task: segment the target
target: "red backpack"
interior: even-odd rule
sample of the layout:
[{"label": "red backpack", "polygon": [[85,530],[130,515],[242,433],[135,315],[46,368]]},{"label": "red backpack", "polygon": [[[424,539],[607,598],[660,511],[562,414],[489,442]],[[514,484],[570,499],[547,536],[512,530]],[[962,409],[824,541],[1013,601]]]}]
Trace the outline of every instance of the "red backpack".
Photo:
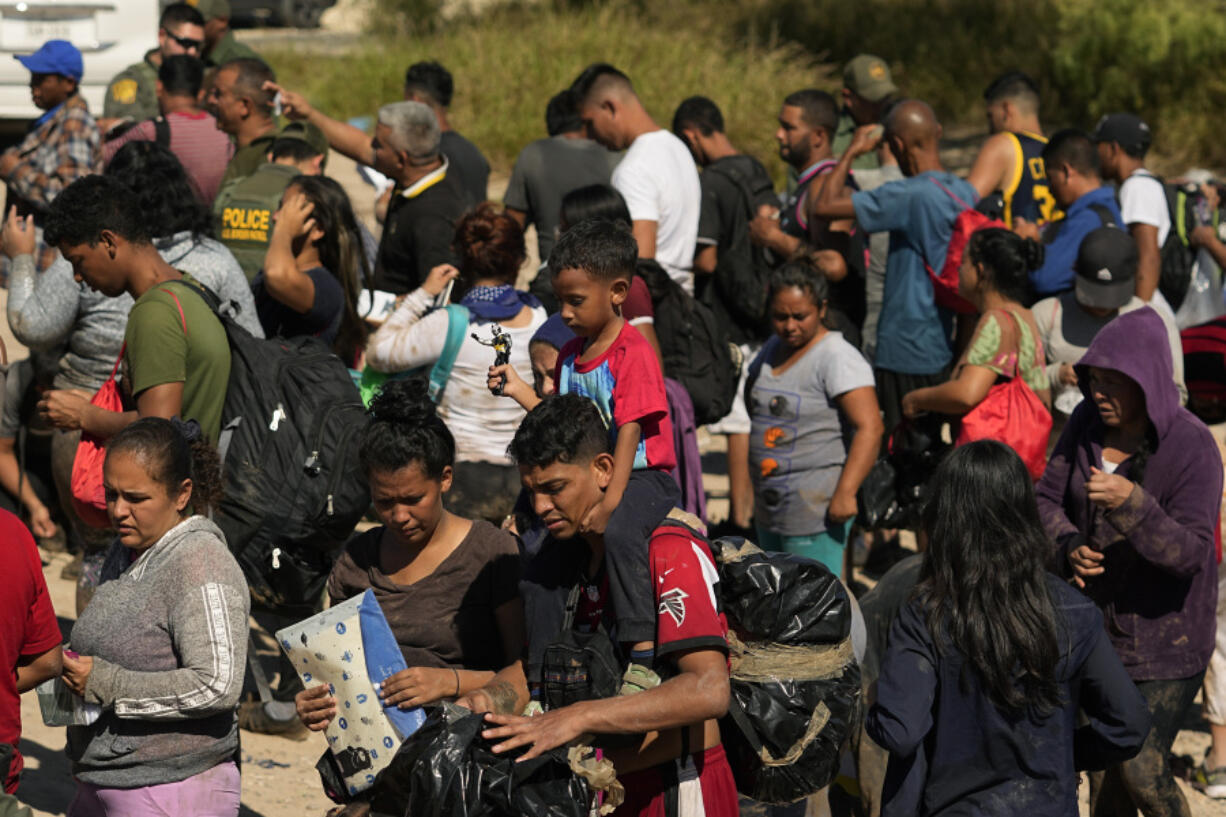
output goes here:
[{"label": "red backpack", "polygon": [[[73,463],[70,482],[73,507],[82,521],[91,527],[104,529],[109,525],[103,481],[103,466],[106,454],[105,441],[87,433],[82,432]],[[126,349],[124,344],[110,376],[93,397],[89,403],[111,412],[123,412],[122,398],[115,378]]]},{"label": "red backpack", "polygon": [[925,266],[933,286],[934,300],[938,305],[962,314],[975,314],[976,308],[959,294],[959,269],[965,248],[972,234],[981,228],[1007,228],[1003,222],[991,218],[977,211],[952,192],[933,176],[928,178],[963,208],[955,219],[943,266],[938,274],[925,258]]}]

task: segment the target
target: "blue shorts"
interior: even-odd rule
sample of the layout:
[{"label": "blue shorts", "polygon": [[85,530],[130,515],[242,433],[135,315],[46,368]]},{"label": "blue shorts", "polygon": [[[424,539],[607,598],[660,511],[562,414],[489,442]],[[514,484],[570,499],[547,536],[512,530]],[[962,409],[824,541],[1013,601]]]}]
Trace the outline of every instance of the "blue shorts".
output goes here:
[{"label": "blue shorts", "polygon": [[763,550],[790,553],[815,560],[823,564],[837,577],[841,577],[844,560],[844,551],[853,520],[834,525],[819,533],[799,536],[788,536],[757,528],[758,544]]}]

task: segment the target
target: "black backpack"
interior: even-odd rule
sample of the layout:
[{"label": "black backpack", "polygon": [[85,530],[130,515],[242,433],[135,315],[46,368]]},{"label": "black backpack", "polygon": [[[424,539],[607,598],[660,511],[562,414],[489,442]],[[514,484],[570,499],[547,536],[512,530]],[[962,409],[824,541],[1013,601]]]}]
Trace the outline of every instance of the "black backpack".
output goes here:
[{"label": "black backpack", "polygon": [[709,306],[714,306],[711,301],[718,300],[730,319],[755,337],[761,337],[766,323],[769,276],[772,268],[764,249],[753,244],[750,239],[749,224],[756,214],[759,204],[777,201],[772,183],[765,171],[757,176],[745,173],[737,164],[725,161],[709,165],[704,172],[717,174],[732,183],[740,192],[742,206],[733,213],[729,232],[731,236],[728,246],[719,247],[716,269],[700,300]]},{"label": "black backpack", "polygon": [[[1196,184],[1179,185],[1163,181],[1160,177],[1154,176],[1163,185],[1170,221],[1170,227],[1166,240],[1160,248],[1160,266],[1159,289],[1173,310],[1178,310],[1186,297],[1191,281],[1198,250],[1190,244],[1189,233],[1202,223],[1197,211],[1197,205],[1203,198]],[[1216,227],[1217,216],[1215,212],[1212,221]]]},{"label": "black backpack", "polygon": [[214,292],[180,281],[209,304],[223,324],[232,354],[218,449],[223,461],[223,497],[214,517],[247,578],[254,602],[268,609],[309,614],[318,607],[327,578],[341,548],[370,504],[369,491],[358,461],[359,436],[367,420],[359,394],[345,365],[318,338],[257,339],[232,320]]},{"label": "black backpack", "polygon": [[576,632],[573,627],[575,615],[582,590],[581,585],[576,585],[568,596],[561,630],[545,649],[541,670],[541,699],[546,709],[556,709],[581,701],[614,697],[621,688],[624,666],[611,639],[603,628],[590,633]]},{"label": "black backpack", "polygon": [[636,271],[644,280],[651,296],[654,315],[654,326],[661,348],[664,375],[680,382],[691,396],[697,425],[702,425],[715,422],[727,415],[733,404],[740,372],[739,352],[734,359],[733,348],[711,309],[693,298],[653,259],[640,259]]}]

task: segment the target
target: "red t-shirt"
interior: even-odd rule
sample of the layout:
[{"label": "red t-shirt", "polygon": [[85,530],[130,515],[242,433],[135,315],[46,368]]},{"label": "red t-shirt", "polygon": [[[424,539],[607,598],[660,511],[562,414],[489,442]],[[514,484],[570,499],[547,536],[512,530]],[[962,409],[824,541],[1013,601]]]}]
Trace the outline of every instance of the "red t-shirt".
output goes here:
[{"label": "red t-shirt", "polygon": [[[705,648],[727,651],[727,621],[718,604],[718,574],[707,544],[689,536],[684,528],[664,524],[652,532],[648,548],[648,556],[658,615],[654,655],[659,657],[680,651]],[[603,622],[607,627],[613,619],[606,571],[602,570],[596,578],[582,586],[575,617],[575,630],[582,632],[592,632]]]},{"label": "red t-shirt", "polygon": [[657,658],[676,652],[704,648],[727,651],[727,621],[718,604],[718,574],[708,546],[678,526],[666,525],[656,529],[651,536],[648,553],[658,612],[655,651]]},{"label": "red t-shirt", "polygon": [[21,733],[20,700],[17,690],[15,671],[20,658],[37,656],[61,644],[61,635],[42,572],[41,560],[33,538],[27,528],[11,513],[0,510],[0,576],[4,576],[4,589],[0,594],[0,741],[14,745],[13,759],[3,789],[11,794],[16,791],[19,774],[23,766],[22,759],[16,748]]},{"label": "red t-shirt", "polygon": [[654,351],[638,331],[627,322],[606,353],[581,364],[578,359],[588,341],[580,336],[567,343],[559,353],[555,371],[555,385],[557,394],[576,393],[587,397],[594,402],[610,432],[612,446],[616,447],[617,430],[626,423],[637,422],[642,428],[633,468],[670,471],[676,467],[673,435],[662,371]]}]

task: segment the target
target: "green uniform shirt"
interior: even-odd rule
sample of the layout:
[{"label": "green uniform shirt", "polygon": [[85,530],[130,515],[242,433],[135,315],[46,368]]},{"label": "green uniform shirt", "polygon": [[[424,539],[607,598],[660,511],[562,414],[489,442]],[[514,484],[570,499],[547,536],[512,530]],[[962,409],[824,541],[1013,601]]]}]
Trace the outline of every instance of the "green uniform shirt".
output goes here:
[{"label": "green uniform shirt", "polygon": [[292,179],[301,173],[292,165],[265,163],[252,174],[222,189],[213,204],[215,232],[221,242],[229,248],[241,266],[249,281],[261,270],[268,247],[273,225],[272,218],[279,206],[282,195]]},{"label": "green uniform shirt", "polygon": [[[841,157],[851,142],[858,125],[847,111],[841,113],[832,147],[833,154],[836,158]],[[852,165],[853,170],[864,170],[877,169],[881,166],[876,152],[870,152],[857,158]]]},{"label": "green uniform shirt", "polygon": [[267,162],[269,153],[275,140],[277,131],[274,131],[259,137],[246,146],[237,148],[235,152],[227,166],[219,185],[219,189],[224,191],[226,187],[253,174],[259,167]]},{"label": "green uniform shirt", "polygon": [[128,119],[137,122],[158,117],[160,113],[156,92],[156,88],[158,69],[151,58],[158,53],[156,48],[146,53],[144,61],[129,66],[113,78],[106,92],[103,109],[103,119]]},{"label": "green uniform shirt", "polygon": [[242,58],[252,58],[264,61],[260,55],[248,46],[238,41],[232,31],[228,31],[214,46],[205,57],[206,64],[210,66],[220,66],[232,60]]},{"label": "green uniform shirt", "polygon": [[[178,283],[165,282],[155,286],[135,301],[130,311],[125,331],[125,376],[133,399],[151,387],[167,383],[183,382],[181,418],[197,420],[209,442],[217,444],[231,364],[230,349],[224,328],[214,312],[199,294]],[[199,285],[190,275],[182,274],[185,281]]]}]

